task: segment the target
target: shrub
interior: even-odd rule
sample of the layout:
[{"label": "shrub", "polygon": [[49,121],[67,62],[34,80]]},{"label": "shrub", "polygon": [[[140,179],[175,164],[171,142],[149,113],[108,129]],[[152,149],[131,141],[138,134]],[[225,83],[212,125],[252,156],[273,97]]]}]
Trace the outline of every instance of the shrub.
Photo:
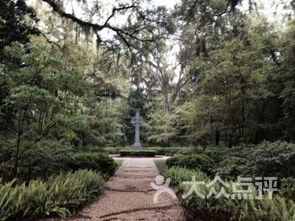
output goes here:
[{"label": "shrub", "polygon": [[199,169],[204,172],[210,174],[213,167],[213,162],[207,155],[201,154],[195,154],[193,155],[188,155],[178,156],[170,158],[167,160],[167,164],[168,168],[170,168],[174,166],[179,167],[183,167],[189,169]]},{"label": "shrub", "polygon": [[294,176],[295,172],[295,144],[291,144],[286,142],[279,141],[274,143],[266,142],[260,144],[250,148],[246,148],[238,151],[234,151],[216,167],[215,171],[223,175],[231,177],[235,177],[239,175],[248,176],[262,176],[283,177],[287,177]]},{"label": "shrub", "polygon": [[191,181],[193,176],[196,180],[201,181],[207,181],[208,179],[207,175],[202,172],[198,170],[191,170],[179,167],[172,167],[165,172],[164,176],[171,179],[171,184],[174,185],[178,185],[185,181]]},{"label": "shrub", "polygon": [[154,157],[156,155],[156,151],[152,150],[121,150],[120,152],[120,156],[122,157],[126,156],[143,157]]},{"label": "shrub", "polygon": [[210,157],[214,162],[215,163],[217,163],[223,160],[225,156],[225,155],[229,154],[227,153],[228,151],[224,148],[207,148],[203,153]]},{"label": "shrub", "polygon": [[[60,172],[75,171],[81,169],[87,169],[96,170],[106,175],[111,175],[115,170],[117,166],[115,162],[112,158],[107,155],[101,153],[93,152],[79,152],[75,153],[72,148],[67,146],[63,146],[56,142],[43,142],[44,148],[39,145],[35,149],[31,149],[25,152],[19,163],[20,163],[18,170],[19,174],[18,178],[22,180],[27,181],[37,178],[46,178],[54,174],[59,174]],[[3,162],[0,163],[0,175],[8,180],[13,176],[12,171],[14,163],[12,156],[12,160]]]},{"label": "shrub", "polygon": [[[206,221],[211,220],[209,221],[217,220],[221,221],[230,220],[233,212],[236,207],[234,200],[230,200],[224,197],[214,198],[213,197],[209,198],[202,198],[194,193],[182,200],[182,203],[185,208],[187,212],[187,216],[193,220],[196,217],[200,218],[198,220]],[[202,194],[205,196],[207,196],[211,188],[209,188],[203,185],[198,185],[197,188],[198,193]],[[178,189],[182,195],[188,193],[192,185],[179,185]],[[217,193],[220,191],[221,186],[217,183],[214,187]],[[227,194],[229,192],[227,188],[226,190]]]},{"label": "shrub", "polygon": [[130,146],[126,146],[124,147],[105,147],[104,146],[103,151],[109,154],[119,154],[120,152],[120,150],[132,150],[132,147]]},{"label": "shrub", "polygon": [[152,147],[149,149],[157,151],[156,152],[156,155],[175,156],[173,155],[177,154],[185,154],[190,153],[192,152],[192,148],[186,147]]},{"label": "shrub", "polygon": [[[222,220],[245,221],[255,221],[259,220],[272,221],[285,221],[294,220],[295,214],[295,206],[294,202],[286,199],[276,195],[273,199],[270,199],[265,195],[262,200],[249,199],[245,200],[232,199],[228,199],[224,197],[214,198],[206,198],[204,199],[194,194],[183,200],[183,204],[187,210],[190,217],[198,217],[202,220]],[[198,192],[207,195],[211,189],[205,186],[201,186],[198,188]],[[189,191],[189,187],[183,185],[180,187],[181,193],[186,193]],[[221,187],[218,183],[214,187],[217,193],[219,193]],[[227,193],[231,193],[233,189],[229,188],[225,188]]]},{"label": "shrub", "polygon": [[117,167],[117,165],[115,161],[109,156],[105,154],[100,153],[88,152],[88,153],[83,152],[79,153],[73,153],[68,162],[68,169],[74,170],[85,169],[95,170],[100,172],[103,174],[108,175],[112,175]]},{"label": "shrub", "polygon": [[36,217],[53,215],[57,215],[61,217],[65,217],[70,215],[72,210],[77,208],[86,202],[93,199],[102,192],[104,186],[104,182],[101,176],[94,172],[86,170],[81,170],[73,173],[61,174],[57,176],[53,176],[49,178],[48,182],[44,182],[39,180],[33,180],[28,183],[28,185],[23,184],[19,185],[15,185],[15,181],[4,184],[0,183],[0,220],[12,219],[18,217]]},{"label": "shrub", "polygon": [[281,180],[280,191],[280,195],[281,195],[286,198],[289,199],[293,199],[291,200],[295,201],[295,178],[293,177],[287,177],[289,178],[284,178]]},{"label": "shrub", "polygon": [[[233,192],[231,183],[225,183],[230,185],[227,187],[217,182],[213,186],[197,185],[196,189],[198,193],[200,193],[207,197],[203,199],[194,192],[186,198],[181,201],[184,207],[186,208],[188,217],[194,220],[213,221],[220,220],[245,221],[255,221],[259,220],[276,221],[283,221],[294,220],[295,216],[295,205],[293,201],[283,198],[279,196],[275,196],[272,200],[268,198],[268,195],[263,196],[263,200],[247,199],[249,200],[229,199],[222,196],[218,198],[215,194],[208,198],[208,193],[211,192],[211,188],[215,189],[216,193],[220,193],[222,187],[230,196]],[[205,174],[199,171],[190,170],[182,168],[171,168],[166,173],[166,178],[170,177],[173,184],[176,184],[179,194],[183,195],[189,192],[191,185],[182,184],[183,181],[190,181],[192,176],[196,176],[196,181],[204,181],[208,184],[208,179]],[[256,189],[254,190],[252,195],[257,195]]]},{"label": "shrub", "polygon": [[[36,144],[33,148],[29,148],[22,152],[19,162],[18,173],[18,177],[24,180],[28,180],[40,177],[44,178],[49,176],[53,174],[58,174],[63,171],[67,170],[66,163],[68,159],[70,154],[73,150],[71,146],[66,142],[50,140],[42,140]],[[12,153],[7,156],[11,159],[6,159],[0,160],[1,164],[0,169],[0,176],[8,179],[13,177],[14,157],[16,156]]]},{"label": "shrub", "polygon": [[290,221],[295,219],[295,203],[292,201],[286,199],[279,196],[275,196],[272,200],[266,197],[262,200],[247,200],[241,201],[239,207],[235,208],[235,213],[233,216],[233,220],[244,221],[255,221],[259,220],[276,221]]}]

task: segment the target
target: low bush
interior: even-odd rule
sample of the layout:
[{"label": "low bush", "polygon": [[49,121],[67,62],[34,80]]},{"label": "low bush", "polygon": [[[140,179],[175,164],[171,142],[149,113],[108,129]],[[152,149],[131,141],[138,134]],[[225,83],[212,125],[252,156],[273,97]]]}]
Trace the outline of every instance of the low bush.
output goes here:
[{"label": "low bush", "polygon": [[181,167],[189,169],[199,169],[204,172],[208,174],[211,174],[211,171],[213,167],[213,162],[207,155],[201,154],[195,154],[191,155],[183,155],[170,158],[167,160],[167,164],[168,168],[175,167]]},{"label": "low bush", "polygon": [[123,157],[127,156],[134,157],[154,157],[156,155],[156,151],[152,150],[121,150],[120,152],[120,156]]},{"label": "low bush", "polygon": [[4,184],[0,182],[0,220],[12,219],[16,220],[17,218],[28,217],[41,217],[55,215],[62,217],[69,216],[73,210],[79,207],[86,202],[92,200],[103,191],[104,183],[102,176],[94,172],[86,170],[81,170],[73,173],[62,174],[50,177],[46,183],[40,180],[33,180],[27,184],[16,185],[14,181]]},{"label": "low bush", "polygon": [[[191,220],[196,220],[196,216],[200,221],[224,221],[231,220],[230,218],[233,216],[235,207],[236,209],[235,200],[230,200],[222,196],[218,198],[214,198],[214,196],[207,198],[208,195],[212,187],[207,187],[204,185],[197,185],[197,187],[193,190],[198,192],[198,194],[203,194],[206,199],[199,196],[194,192],[186,198],[182,199],[182,203],[187,213],[187,217]],[[191,185],[180,184],[178,187],[180,195],[184,195],[190,192]],[[214,188],[218,194],[222,188],[219,184],[215,184],[213,188]],[[227,193],[230,192],[228,188],[225,188]]]},{"label": "low bush", "polygon": [[[18,178],[22,179],[27,181],[39,177],[45,178],[53,174],[58,174],[63,171],[67,171],[66,164],[70,155],[73,151],[73,148],[69,144],[60,141],[46,140],[42,140],[33,147],[35,148],[30,148],[25,151],[23,151],[19,160],[18,173]],[[14,164],[14,159],[15,157],[13,153],[7,155],[8,159],[0,159],[1,164],[0,167],[0,176],[6,178],[4,179],[11,180],[14,176],[13,170]]]},{"label": "low bush", "polygon": [[264,142],[258,145],[254,146],[250,148],[245,148],[238,151],[234,151],[230,154],[222,161],[216,167],[214,171],[224,176],[235,178],[239,175],[248,176],[256,176],[281,177],[287,177],[294,176],[295,172],[295,144],[284,142],[279,141],[272,143],[268,142]]},{"label": "low bush", "polygon": [[[295,205],[293,201],[277,196],[272,199],[270,199],[265,195],[262,200],[248,199],[244,199],[240,200],[236,199],[229,199],[222,196],[218,198],[213,197],[204,199],[200,197],[195,194],[193,194],[187,198],[183,200],[183,204],[187,211],[189,218],[193,218],[197,217],[203,221],[218,221],[225,221],[229,220],[236,221],[256,221],[260,220],[271,221],[287,221],[294,220],[295,216]],[[198,192],[207,195],[211,189],[201,186],[204,188],[199,188]],[[182,193],[186,193],[189,191],[189,187],[181,186],[182,190],[181,191]],[[220,185],[215,185],[214,187],[217,193],[221,192]],[[227,194],[231,192],[230,189],[226,189]]]},{"label": "low bush", "polygon": [[293,199],[291,200],[295,201],[295,178],[293,177],[287,177],[289,178],[284,178],[281,180],[280,189],[280,195],[288,199]]},{"label": "low bush", "polygon": [[188,147],[152,147],[149,149],[157,151],[156,152],[156,155],[175,156],[173,155],[177,154],[183,154],[192,153],[192,148]]},{"label": "low bush", "polygon": [[110,154],[119,154],[120,152],[120,150],[132,150],[132,147],[130,146],[126,146],[124,147],[105,147],[103,148],[103,152]]},{"label": "low bush", "polygon": [[[295,216],[295,205],[293,201],[281,197],[277,195],[272,199],[268,199],[268,195],[264,195],[262,200],[248,199],[226,198],[222,195],[216,198],[216,194],[220,193],[222,189],[230,196],[234,193],[231,183],[226,183],[222,186],[218,181],[211,186],[203,185],[198,185],[193,189],[206,198],[201,197],[194,192],[190,195],[182,199],[181,202],[186,209],[188,218],[192,220],[207,221],[226,221],[230,220],[235,221],[255,221],[259,220],[272,221],[285,221],[294,220]],[[170,168],[165,174],[166,178],[170,177],[172,184],[177,185],[178,193],[183,196],[189,192],[193,184],[183,184],[183,181],[190,181],[194,175],[197,181],[205,181],[208,185],[208,177],[203,173],[199,171],[190,170],[182,168]],[[253,190],[253,195],[257,195],[257,191]],[[208,196],[209,192],[214,194],[210,197]],[[212,188],[215,190],[212,193]]]},{"label": "low bush", "polygon": [[112,175],[117,167],[117,165],[115,161],[109,156],[105,154],[92,152],[82,152],[80,153],[75,153],[70,156],[69,160],[67,165],[68,169],[74,170],[85,169],[95,170],[100,172],[103,174],[108,175]]},{"label": "low bush", "polygon": [[[194,152],[194,148],[188,147],[149,147],[146,149],[156,151],[156,155],[175,156],[173,155],[180,154],[190,154]],[[103,148],[103,152],[110,154],[119,154],[121,150],[133,150],[131,146],[127,146],[125,147],[105,147]]]},{"label": "low bush", "polygon": [[256,221],[260,220],[264,221],[288,221],[295,220],[295,204],[293,201],[283,198],[279,196],[275,196],[272,200],[267,197],[264,197],[263,200],[244,200],[240,201],[238,205],[235,209],[234,216],[233,214],[232,220],[243,221]]},{"label": "low bush", "polygon": [[205,154],[210,157],[211,160],[215,162],[213,163],[217,163],[223,160],[223,159],[229,154],[227,153],[231,151],[224,148],[215,147],[213,148],[207,148],[204,152],[203,150],[203,154]]},{"label": "low bush", "polygon": [[164,177],[172,179],[170,181],[172,185],[178,185],[185,181],[191,181],[193,176],[194,178],[195,176],[196,181],[207,181],[208,179],[207,175],[204,173],[198,170],[192,170],[179,167],[173,167],[169,169],[164,173]]}]

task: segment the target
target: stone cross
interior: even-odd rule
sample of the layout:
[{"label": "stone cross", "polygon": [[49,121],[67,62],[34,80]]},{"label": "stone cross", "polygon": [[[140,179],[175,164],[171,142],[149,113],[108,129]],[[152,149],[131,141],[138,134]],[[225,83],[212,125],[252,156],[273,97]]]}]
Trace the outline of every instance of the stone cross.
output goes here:
[{"label": "stone cross", "polygon": [[132,118],[131,123],[134,125],[135,129],[135,141],[133,145],[132,146],[134,150],[141,150],[142,148],[140,141],[140,127],[143,123],[144,122],[142,117],[140,115],[139,110],[137,110],[136,113],[135,117]]}]

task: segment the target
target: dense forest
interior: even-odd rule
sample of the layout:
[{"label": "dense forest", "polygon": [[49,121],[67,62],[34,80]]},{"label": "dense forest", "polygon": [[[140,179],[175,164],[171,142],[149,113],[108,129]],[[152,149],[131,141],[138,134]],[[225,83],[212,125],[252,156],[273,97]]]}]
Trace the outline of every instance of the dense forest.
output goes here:
[{"label": "dense forest", "polygon": [[[98,186],[90,185],[84,188],[86,192],[96,188],[96,194],[100,193],[100,183],[116,169],[115,162],[104,153],[116,153],[121,149],[130,147],[133,142],[134,128],[130,122],[137,109],[146,121],[141,129],[141,140],[145,148],[166,149],[172,152],[192,148],[194,153],[212,148],[222,150],[255,148],[244,154],[252,160],[266,149],[273,153],[287,153],[278,160],[288,159],[284,165],[289,168],[286,172],[281,166],[274,174],[285,178],[294,176],[294,164],[295,119],[295,1],[267,1],[268,8],[257,0],[181,0],[171,7],[153,3],[149,0],[114,1],[109,4],[103,1],[23,0],[1,0],[0,5],[0,178],[0,220],[17,216],[31,214],[39,216],[52,215],[67,216],[74,207],[71,203],[69,210],[60,210],[53,206],[38,212],[21,207],[8,213],[7,202],[1,198],[7,189],[23,182],[27,184],[38,178],[39,185],[50,176],[50,182],[62,184],[60,172],[64,172],[69,180],[79,179],[83,184],[93,178]],[[102,175],[98,176],[91,171],[80,171],[80,169],[94,169],[101,168]],[[99,166],[86,162],[93,158],[99,158]],[[240,175],[227,171],[214,168],[219,172],[229,175]],[[235,157],[225,165],[239,164]],[[94,196],[85,196],[86,202]],[[74,184],[65,184],[65,189]]]}]

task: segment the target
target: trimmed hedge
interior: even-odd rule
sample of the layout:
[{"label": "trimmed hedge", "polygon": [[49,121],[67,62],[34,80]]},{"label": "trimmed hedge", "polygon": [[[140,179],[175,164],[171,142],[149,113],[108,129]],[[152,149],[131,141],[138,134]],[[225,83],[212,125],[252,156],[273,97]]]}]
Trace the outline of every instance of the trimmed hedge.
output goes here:
[{"label": "trimmed hedge", "polygon": [[167,159],[167,164],[168,168],[175,167],[181,167],[189,169],[198,169],[208,174],[210,174],[213,167],[213,162],[210,158],[210,157],[204,154],[194,154],[192,155],[188,155],[178,156]]},{"label": "trimmed hedge", "polygon": [[[189,147],[147,147],[148,150],[152,150],[156,151],[156,155],[159,155],[172,156],[176,154],[188,154],[193,152],[193,148]],[[131,146],[128,146],[124,147],[104,147],[103,150],[105,153],[112,154],[119,154],[121,150],[125,150],[130,151],[128,150],[133,150]]]},{"label": "trimmed hedge", "polygon": [[17,220],[27,216],[31,218],[36,217],[54,216],[65,217],[70,216],[72,211],[76,209],[85,203],[94,199],[100,194],[102,193],[104,186],[104,181],[101,175],[92,171],[85,170],[81,170],[73,173],[62,174],[55,176],[51,176],[47,182],[44,182],[40,180],[32,180],[27,184],[15,185],[15,181],[7,183],[0,183],[0,220]]},{"label": "trimmed hedge", "polygon": [[103,152],[107,153],[108,154],[119,154],[121,150],[133,150],[131,146],[127,146],[123,147],[105,147],[103,148]]},{"label": "trimmed hedge", "polygon": [[175,156],[173,155],[180,154],[186,154],[191,153],[193,149],[189,147],[152,147],[149,149],[157,151],[156,152],[156,155]]},{"label": "trimmed hedge", "polygon": [[117,165],[113,158],[105,154],[100,153],[86,152],[83,152],[79,153],[75,153],[71,156],[67,167],[72,170],[87,169],[98,171],[103,174],[108,175],[112,175],[117,167]]},{"label": "trimmed hedge", "polygon": [[136,157],[134,156],[139,157],[155,157],[156,153],[156,151],[152,150],[121,150],[120,152],[120,156],[123,157],[127,156]]}]

